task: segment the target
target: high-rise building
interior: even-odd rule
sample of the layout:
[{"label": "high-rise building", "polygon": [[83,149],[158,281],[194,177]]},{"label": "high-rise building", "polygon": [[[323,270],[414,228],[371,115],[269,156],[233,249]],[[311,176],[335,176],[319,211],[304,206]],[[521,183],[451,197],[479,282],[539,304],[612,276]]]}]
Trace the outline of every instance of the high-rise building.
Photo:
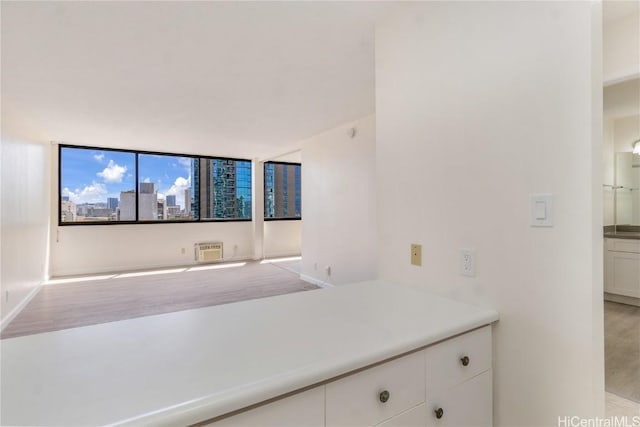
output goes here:
[{"label": "high-rise building", "polygon": [[214,192],[214,167],[213,165],[216,160],[208,159],[201,159],[199,169],[198,189],[199,191],[199,214],[201,217],[206,219],[215,218],[214,213],[215,206],[213,194]]},{"label": "high-rise building", "polygon": [[[184,213],[186,218],[192,218],[192,204],[196,207],[196,203],[191,200],[191,193],[190,189],[185,189],[184,192],[184,204],[185,202]],[[197,218],[197,211],[194,210],[193,218]]]},{"label": "high-rise building", "polygon": [[166,200],[162,199],[157,199],[157,219],[160,220],[164,220],[168,219],[167,216],[167,207]]},{"label": "high-rise building", "polygon": [[107,198],[107,208],[114,212],[117,210],[119,203],[118,198],[114,198],[111,197]]},{"label": "high-rise building", "polygon": [[69,196],[61,196],[61,200],[64,201],[69,201]]},{"label": "high-rise building", "polygon": [[155,190],[155,183],[146,183],[140,183],[138,211],[138,220],[158,220],[157,209],[157,194]]},{"label": "high-rise building", "polygon": [[212,161],[213,167],[214,195],[213,200],[214,215],[213,218],[232,218],[236,216],[237,209],[236,192],[236,174],[235,161],[231,160],[216,159]]},{"label": "high-rise building", "polygon": [[136,220],[136,193],[133,189],[128,191],[124,191],[120,193],[120,196],[117,219],[119,221],[131,221]]},{"label": "high-rise building", "polygon": [[72,201],[62,199],[60,208],[61,212],[61,222],[73,222],[77,220],[77,216],[76,205]]},{"label": "high-rise building", "polygon": [[265,173],[265,218],[295,218],[301,216],[301,165],[297,164],[277,163],[267,162],[264,167]]},{"label": "high-rise building", "polygon": [[242,218],[251,219],[251,161],[224,159],[195,159],[192,163],[191,188],[198,192],[199,197],[196,197],[191,206],[191,217],[198,218],[213,219]]},{"label": "high-rise building", "polygon": [[168,207],[176,206],[176,196],[174,195],[167,195],[166,198],[166,203]]},{"label": "high-rise building", "polygon": [[[185,216],[190,218],[197,219],[200,217],[200,212],[199,197],[194,197],[193,201],[191,198],[191,192],[187,189],[185,192],[185,203],[184,207],[185,211]],[[194,191],[198,191],[200,187],[199,183],[200,179],[200,163],[206,161],[205,159],[201,159],[193,158],[191,161],[191,184]]]}]

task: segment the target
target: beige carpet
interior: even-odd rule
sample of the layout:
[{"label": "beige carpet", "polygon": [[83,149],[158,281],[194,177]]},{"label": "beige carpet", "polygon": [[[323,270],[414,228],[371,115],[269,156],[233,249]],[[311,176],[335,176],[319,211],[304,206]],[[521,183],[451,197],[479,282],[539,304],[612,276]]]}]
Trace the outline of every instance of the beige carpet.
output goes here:
[{"label": "beige carpet", "polygon": [[29,304],[2,332],[1,338],[8,338],[158,314],[204,307],[278,295],[315,289],[319,287],[300,280],[298,275],[268,263],[249,262],[242,266],[220,265],[198,271],[198,267],[180,272],[152,272],[137,276],[124,274],[107,279],[48,285],[44,286]]},{"label": "beige carpet", "polygon": [[640,402],[640,307],[605,301],[605,388],[609,392],[635,402]]}]

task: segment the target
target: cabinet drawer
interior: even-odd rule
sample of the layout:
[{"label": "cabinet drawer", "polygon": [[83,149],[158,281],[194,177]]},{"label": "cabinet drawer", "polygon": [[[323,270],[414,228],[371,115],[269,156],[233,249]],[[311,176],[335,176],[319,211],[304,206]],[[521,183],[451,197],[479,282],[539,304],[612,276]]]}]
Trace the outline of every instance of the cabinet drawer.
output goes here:
[{"label": "cabinet drawer", "polygon": [[606,243],[607,251],[625,252],[636,253],[640,253],[640,240],[622,239],[616,239],[608,238]]},{"label": "cabinet drawer", "polygon": [[416,407],[408,410],[376,426],[377,427],[407,427],[426,426],[428,418],[427,406],[424,402]]},{"label": "cabinet drawer", "polygon": [[452,388],[427,399],[427,426],[469,426],[487,427],[492,426],[493,421],[492,412],[492,384],[491,369]]},{"label": "cabinet drawer", "polygon": [[324,426],[324,387],[320,386],[276,401],[205,425],[215,427],[248,427],[252,426],[269,427],[267,426],[298,427],[302,426],[311,427],[315,426],[320,427]]},{"label": "cabinet drawer", "polygon": [[[378,424],[422,403],[425,399],[425,387],[424,378],[425,370],[424,351],[419,351],[326,384],[326,426],[371,426]],[[388,391],[389,395],[387,402],[382,402],[381,395],[382,391]]]},{"label": "cabinet drawer", "polygon": [[491,368],[491,326],[486,326],[482,328],[448,340],[425,349],[426,359],[426,385],[427,399],[435,392],[446,390],[471,378]]}]

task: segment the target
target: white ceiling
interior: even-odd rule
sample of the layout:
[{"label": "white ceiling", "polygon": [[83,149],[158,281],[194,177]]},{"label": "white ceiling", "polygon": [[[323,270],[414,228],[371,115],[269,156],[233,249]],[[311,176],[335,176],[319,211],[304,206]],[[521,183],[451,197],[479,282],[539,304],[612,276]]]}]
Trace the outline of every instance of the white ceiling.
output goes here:
[{"label": "white ceiling", "polygon": [[43,141],[51,140],[79,144],[255,158],[274,154],[278,148],[343,123],[374,112],[374,22],[390,10],[391,3],[373,2],[10,2],[2,1],[2,109],[3,129],[9,128]]}]

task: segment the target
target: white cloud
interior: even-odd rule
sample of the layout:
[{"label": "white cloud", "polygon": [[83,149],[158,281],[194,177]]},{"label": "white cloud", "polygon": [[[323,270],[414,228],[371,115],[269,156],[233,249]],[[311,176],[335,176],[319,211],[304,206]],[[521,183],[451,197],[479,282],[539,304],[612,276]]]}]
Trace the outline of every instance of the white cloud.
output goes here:
[{"label": "white cloud", "polygon": [[68,196],[71,201],[77,204],[86,203],[106,202],[106,197],[108,193],[105,185],[94,181],[91,185],[88,185],[81,189],[77,189],[73,191],[68,188],[64,188],[62,192],[63,196]]},{"label": "white cloud", "polygon": [[122,179],[127,170],[127,166],[121,166],[113,162],[113,160],[110,160],[107,167],[101,172],[98,172],[96,175],[102,177],[105,182],[110,183],[116,183],[122,182]]},{"label": "white cloud", "polygon": [[103,163],[102,162],[104,158],[104,154],[94,154],[93,157],[95,160],[101,163]]},{"label": "white cloud", "polygon": [[148,177],[146,177],[141,181],[144,183],[150,183],[151,181],[152,180]]}]

